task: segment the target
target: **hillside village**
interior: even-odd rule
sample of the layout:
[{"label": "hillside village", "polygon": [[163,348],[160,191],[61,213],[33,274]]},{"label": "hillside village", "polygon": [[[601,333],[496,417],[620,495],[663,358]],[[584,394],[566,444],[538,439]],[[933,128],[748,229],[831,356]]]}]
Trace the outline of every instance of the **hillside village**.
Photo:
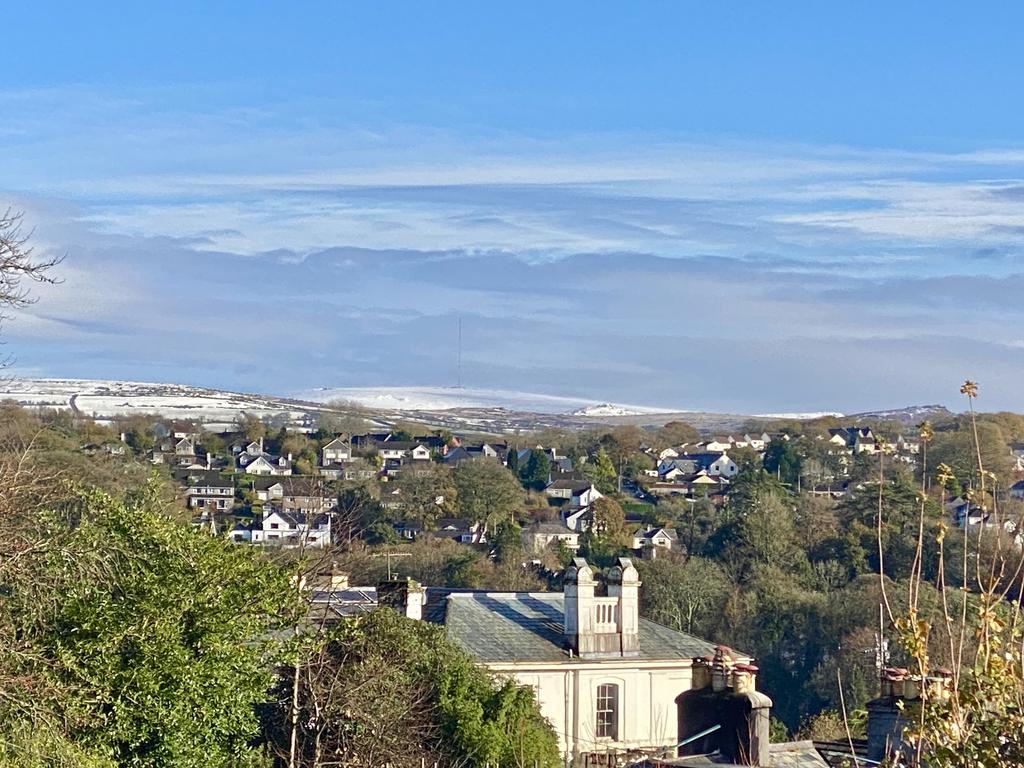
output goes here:
[{"label": "hillside village", "polygon": [[[416,519],[401,478],[419,475],[438,467],[448,471],[481,460],[508,468],[534,491],[524,519],[523,542],[527,551],[538,553],[557,543],[574,552],[592,519],[593,502],[610,494],[627,499],[626,518],[633,530],[633,551],[651,556],[655,548],[671,549],[678,537],[670,525],[655,525],[659,500],[682,500],[691,505],[704,500],[720,508],[728,502],[731,484],[743,467],[770,465],[781,479],[785,463],[778,458],[804,451],[803,470],[795,476],[793,491],[840,500],[858,486],[853,471],[857,459],[878,454],[912,470],[917,466],[921,440],[900,433],[891,441],[876,435],[872,427],[838,426],[809,438],[783,432],[717,436],[661,447],[654,439],[639,442],[624,466],[610,467],[607,452],[570,456],[525,438],[475,438],[439,433],[411,435],[391,431],[327,434],[310,429],[302,437],[303,458],[285,449],[296,436],[285,431],[272,440],[262,436],[251,440],[240,432],[205,433],[192,422],[152,422],[156,443],[145,455],[151,463],[169,470],[195,525],[249,545],[325,548],[350,535],[338,511],[338,491],[347,484],[368,483],[375,488],[397,536],[408,541],[424,534],[479,546],[488,545],[486,520],[442,515],[431,521]],[[947,501],[951,522],[961,527],[982,522],[967,513],[962,496]],[[1024,475],[1024,445],[1008,448],[1015,471]],[[117,456],[130,449],[122,440],[102,447]],[[1019,481],[1006,491],[1013,497],[1024,497],[1024,482]],[[439,494],[437,509],[452,509]],[[530,462],[543,466],[538,477]]]},{"label": "hillside village", "polygon": [[[1024,421],[1004,415],[982,416],[984,458],[1010,481],[988,489],[1004,511],[999,518],[975,491],[964,421],[909,427],[898,423],[854,424],[835,419],[767,424],[732,435],[701,434],[685,423],[572,432],[501,435],[455,434],[411,424],[348,430],[312,423],[295,429],[243,415],[231,429],[210,431],[200,422],[136,416],[102,425],[67,412],[31,410],[0,403],[7,423],[54,432],[53,461],[71,466],[74,453],[113,479],[122,470],[145,470],[165,493],[173,513],[206,537],[312,566],[310,617],[323,631],[381,607],[440,630],[482,668],[531,688],[567,765],[704,765],[697,756],[712,753],[726,764],[826,766],[841,764],[852,752],[828,720],[833,693],[821,670],[839,662],[836,641],[858,648],[847,697],[871,716],[858,727],[854,753],[875,761],[885,754],[901,704],[894,698],[879,698],[875,678],[892,673],[886,650],[864,656],[880,642],[870,631],[876,609],[847,612],[846,604],[870,605],[871,542],[880,476],[895,514],[912,515],[915,484],[937,471],[934,512],[954,529],[994,531],[1020,549],[1017,521],[1024,476]],[[787,578],[792,592],[770,609],[763,601]],[[784,640],[766,643],[765,622],[784,621]],[[899,564],[906,543],[894,538],[885,556]],[[732,738],[737,722],[747,736]],[[810,620],[816,631],[797,631]]]}]

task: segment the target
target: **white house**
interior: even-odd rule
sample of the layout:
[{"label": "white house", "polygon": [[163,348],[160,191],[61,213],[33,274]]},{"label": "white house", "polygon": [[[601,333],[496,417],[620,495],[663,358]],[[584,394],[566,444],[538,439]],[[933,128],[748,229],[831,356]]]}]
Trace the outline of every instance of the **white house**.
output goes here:
[{"label": "white house", "polygon": [[593,484],[589,484],[575,488],[570,499],[570,506],[579,507],[583,507],[588,506],[598,499],[603,498],[603,494],[600,493]]},{"label": "white house", "polygon": [[304,546],[314,548],[323,548],[329,546],[331,539],[331,517],[327,514],[315,514],[283,511],[278,509],[271,509],[266,511],[260,524],[251,528],[250,538],[251,544],[265,544],[292,547]]},{"label": "white house", "polygon": [[292,458],[290,454],[286,457],[275,457],[268,454],[253,455],[247,452],[238,455],[237,459],[240,469],[250,475],[262,476],[269,475],[286,476],[292,474]]},{"label": "white house", "polygon": [[423,588],[411,581],[389,582],[378,586],[377,599],[408,616],[442,624],[449,639],[498,677],[508,677],[535,692],[541,711],[551,724],[565,759],[603,759],[633,751],[662,752],[674,757],[677,744],[707,731],[712,742],[700,737],[682,751],[686,754],[709,752],[750,755],[755,764],[768,765],[767,748],[770,699],[755,690],[756,670],[746,656],[639,617],[639,576],[630,559],[622,558],[607,573],[607,595],[598,594],[596,577],[586,561],[577,557],[564,574],[563,593],[456,592]]},{"label": "white house", "polygon": [[430,448],[422,443],[390,440],[377,445],[377,452],[382,460],[399,460],[408,458],[417,461],[428,461],[431,457]]},{"label": "white house", "polygon": [[733,478],[739,471],[738,465],[725,453],[707,452],[698,454],[683,455],[673,460],[662,462],[658,469],[659,478],[663,481],[675,481],[702,472],[712,475]]},{"label": "white house", "polygon": [[722,455],[706,466],[707,473],[713,476],[721,475],[727,478],[731,478],[738,474],[739,469],[736,463],[725,454]]},{"label": "white house", "polygon": [[845,448],[855,453],[874,453],[877,448],[877,442],[872,430],[868,427],[846,427],[829,429],[829,443],[836,446]]},{"label": "white house", "polygon": [[589,506],[579,507],[573,507],[569,506],[562,509],[560,516],[565,527],[574,532],[582,532],[585,528],[585,519],[590,510]]},{"label": "white house", "polygon": [[570,507],[580,507],[587,506],[597,499],[603,496],[590,481],[575,479],[559,479],[553,481],[546,486],[545,493],[550,498],[568,501]]},{"label": "white house", "polygon": [[724,452],[732,448],[734,441],[731,436],[726,438],[720,437],[714,438],[704,443],[704,450],[708,452]]},{"label": "white house", "polygon": [[764,451],[770,438],[767,434],[763,433],[759,436],[752,436],[748,434],[744,434],[744,440],[750,448],[756,451]]},{"label": "white house", "polygon": [[579,532],[570,529],[560,523],[552,522],[538,522],[522,530],[521,536],[524,550],[530,554],[540,554],[553,543],[560,542],[571,551],[575,552],[579,547]]},{"label": "white house", "polygon": [[673,528],[659,527],[647,529],[637,531],[634,535],[632,548],[635,550],[642,550],[646,548],[653,548],[665,550],[671,550],[678,540],[676,532]]}]

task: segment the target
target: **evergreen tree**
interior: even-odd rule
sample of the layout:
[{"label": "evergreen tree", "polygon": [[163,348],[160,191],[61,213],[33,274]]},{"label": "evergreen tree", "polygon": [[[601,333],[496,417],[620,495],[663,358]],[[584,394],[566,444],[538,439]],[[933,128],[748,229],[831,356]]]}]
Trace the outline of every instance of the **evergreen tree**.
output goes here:
[{"label": "evergreen tree", "polygon": [[592,460],[583,465],[582,470],[584,474],[602,494],[607,494],[615,493],[618,489],[618,474],[610,457],[604,448],[600,448]]},{"label": "evergreen tree", "polygon": [[519,477],[519,466],[518,447],[510,445],[507,456],[506,465],[510,472]]},{"label": "evergreen tree", "polygon": [[540,449],[532,449],[526,465],[520,471],[520,476],[524,485],[528,488],[541,491],[548,483],[550,478],[550,461],[546,453]]}]

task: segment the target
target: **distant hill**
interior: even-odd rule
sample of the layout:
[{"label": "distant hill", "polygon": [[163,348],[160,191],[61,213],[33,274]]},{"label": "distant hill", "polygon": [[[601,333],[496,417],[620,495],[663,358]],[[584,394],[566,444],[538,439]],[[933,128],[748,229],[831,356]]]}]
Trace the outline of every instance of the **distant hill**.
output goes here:
[{"label": "distant hill", "polygon": [[[133,414],[153,414],[168,418],[196,419],[212,427],[228,427],[241,411],[260,417],[273,417],[295,427],[314,424],[320,412],[333,408],[326,402],[338,400],[361,406],[367,416],[382,427],[405,419],[452,431],[497,434],[552,428],[578,429],[627,424],[656,427],[680,419],[707,433],[729,432],[741,429],[752,419],[762,421],[809,419],[827,414],[805,413],[753,415],[674,410],[500,390],[449,388],[405,387],[327,389],[309,391],[294,398],[271,395],[251,394],[172,384],[64,379],[13,379],[0,381],[0,400],[12,399],[27,407],[64,409],[102,420]],[[854,422],[866,420],[895,420],[908,425],[953,415],[938,404],[850,414],[841,418]]]},{"label": "distant hill", "polygon": [[0,400],[12,400],[24,406],[58,410],[70,410],[78,414],[103,421],[117,417],[141,414],[153,414],[164,418],[200,420],[212,426],[228,427],[242,411],[260,417],[283,417],[288,424],[297,425],[307,422],[322,408],[320,404],[279,397],[234,392],[174,384],[72,379],[14,379],[0,381]]},{"label": "distant hill", "polygon": [[851,414],[848,418],[855,421],[870,420],[896,421],[906,425],[914,425],[926,420],[933,421],[954,416],[955,414],[944,406],[932,404],[928,405],[910,406],[898,409],[873,411]]}]

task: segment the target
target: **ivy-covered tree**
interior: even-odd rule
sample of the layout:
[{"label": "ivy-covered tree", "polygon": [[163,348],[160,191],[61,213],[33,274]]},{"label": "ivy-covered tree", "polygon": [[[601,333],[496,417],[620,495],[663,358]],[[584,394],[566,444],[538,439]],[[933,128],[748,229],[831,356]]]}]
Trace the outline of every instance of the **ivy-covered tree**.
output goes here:
[{"label": "ivy-covered tree", "polygon": [[21,561],[27,572],[7,574],[0,676],[35,680],[30,691],[5,686],[8,696],[21,700],[25,707],[5,708],[0,730],[17,732],[27,721],[52,724],[48,739],[116,766],[187,768],[242,765],[257,757],[249,742],[259,731],[254,709],[267,697],[276,649],[271,633],[294,605],[295,592],[286,573],[257,554],[175,522],[161,513],[144,493],[127,505],[99,492],[79,492],[40,519],[43,527],[34,556]]}]

